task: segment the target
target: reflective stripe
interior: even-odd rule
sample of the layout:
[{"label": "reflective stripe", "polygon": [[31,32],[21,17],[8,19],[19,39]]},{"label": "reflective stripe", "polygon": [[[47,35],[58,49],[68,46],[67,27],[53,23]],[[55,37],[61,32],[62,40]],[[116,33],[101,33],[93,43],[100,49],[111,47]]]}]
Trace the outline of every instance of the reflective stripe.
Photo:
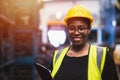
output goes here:
[{"label": "reflective stripe", "polygon": [[107,47],[103,47],[103,53],[101,63],[100,69],[101,73],[102,74],[105,62],[107,50],[108,48]]},{"label": "reflective stripe", "polygon": [[64,49],[58,49],[60,50],[56,50],[54,55],[53,62],[53,68],[55,64],[60,55]]},{"label": "reflective stripe", "polygon": [[101,74],[101,69],[100,71],[102,59],[103,53],[103,48],[101,47],[97,47],[97,65],[100,72]]},{"label": "reflective stripe", "polygon": [[60,55],[60,52],[61,54],[64,49],[59,49],[55,59],[55,64],[57,60]]},{"label": "reflective stripe", "polygon": [[56,59],[56,56],[58,52],[58,51],[57,49],[54,53],[53,58],[53,67],[54,67]]}]

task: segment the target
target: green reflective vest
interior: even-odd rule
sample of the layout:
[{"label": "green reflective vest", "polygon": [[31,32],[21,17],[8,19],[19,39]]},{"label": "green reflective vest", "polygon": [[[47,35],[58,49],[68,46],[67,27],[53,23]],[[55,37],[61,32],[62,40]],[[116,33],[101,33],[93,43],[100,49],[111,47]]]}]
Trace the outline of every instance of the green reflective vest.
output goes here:
[{"label": "green reflective vest", "polygon": [[[101,77],[101,76],[103,69],[105,61],[106,55],[106,49],[107,51],[106,47],[100,47],[93,45],[90,46],[88,61],[88,80],[102,80]],[[69,46],[67,47],[62,50],[56,50],[53,57],[53,69],[51,74],[53,78],[54,78],[58,70],[59,69],[63,59],[67,52],[69,48]]]}]

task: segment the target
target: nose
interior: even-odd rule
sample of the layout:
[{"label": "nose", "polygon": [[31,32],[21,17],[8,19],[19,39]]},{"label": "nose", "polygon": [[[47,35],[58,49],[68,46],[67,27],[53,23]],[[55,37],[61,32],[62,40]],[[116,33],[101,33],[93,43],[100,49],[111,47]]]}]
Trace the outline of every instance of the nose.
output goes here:
[{"label": "nose", "polygon": [[79,32],[77,28],[76,28],[74,32],[74,34],[79,34]]}]

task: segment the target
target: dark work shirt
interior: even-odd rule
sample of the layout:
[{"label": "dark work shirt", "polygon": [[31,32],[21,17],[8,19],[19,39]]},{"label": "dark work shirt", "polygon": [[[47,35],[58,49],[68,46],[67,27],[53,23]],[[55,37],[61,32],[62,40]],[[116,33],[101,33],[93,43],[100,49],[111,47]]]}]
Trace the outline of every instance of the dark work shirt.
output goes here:
[{"label": "dark work shirt", "polygon": [[[66,55],[64,58],[62,63],[59,69],[54,78],[54,80],[88,80],[88,55],[80,57],[70,57]],[[105,64],[102,75],[102,80],[119,80],[117,75],[116,68],[116,67],[112,58],[110,54],[111,53],[107,53],[106,57]]]},{"label": "dark work shirt", "polygon": [[88,61],[88,56],[78,57],[71,57],[65,56],[65,57],[61,66],[57,74],[58,75],[56,75],[54,80],[87,80],[87,67],[88,63],[87,65]]}]

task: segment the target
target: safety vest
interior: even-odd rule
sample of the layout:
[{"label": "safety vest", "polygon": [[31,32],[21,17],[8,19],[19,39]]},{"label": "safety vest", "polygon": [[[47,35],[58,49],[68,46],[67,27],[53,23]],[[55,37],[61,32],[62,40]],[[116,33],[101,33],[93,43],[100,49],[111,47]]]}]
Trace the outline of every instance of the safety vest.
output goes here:
[{"label": "safety vest", "polygon": [[[93,45],[90,46],[88,61],[88,80],[102,80],[102,78],[101,77],[104,65],[106,56],[106,52],[107,48],[105,47],[101,47]],[[54,78],[58,70],[59,69],[64,57],[66,54],[69,48],[69,46],[61,50],[56,50],[53,57],[53,69],[51,74],[53,78]]]}]

